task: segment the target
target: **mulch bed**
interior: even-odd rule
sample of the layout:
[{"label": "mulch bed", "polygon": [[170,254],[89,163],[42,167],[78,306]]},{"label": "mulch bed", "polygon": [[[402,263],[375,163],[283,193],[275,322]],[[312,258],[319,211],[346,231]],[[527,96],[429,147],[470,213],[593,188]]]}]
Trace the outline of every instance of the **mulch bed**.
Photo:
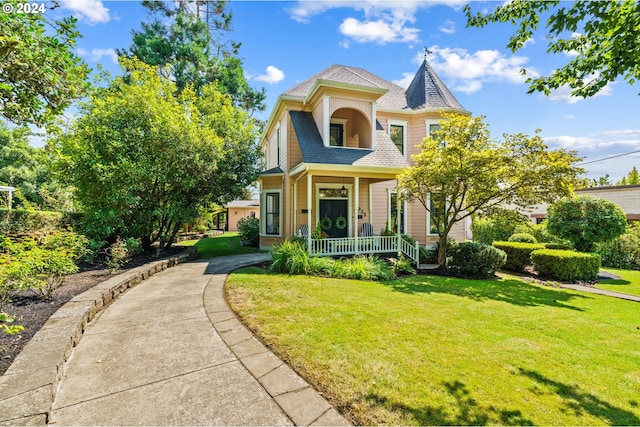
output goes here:
[{"label": "mulch bed", "polygon": [[47,300],[37,297],[34,293],[27,291],[21,293],[12,298],[12,301],[4,305],[3,311],[15,318],[15,324],[24,326],[24,331],[15,335],[10,335],[0,332],[0,376],[5,372],[22,349],[44,324],[50,316],[73,297],[118,274],[123,273],[131,269],[150,262],[176,255],[184,251],[184,247],[173,247],[162,252],[160,259],[145,254],[141,254],[133,258],[123,269],[119,270],[114,274],[110,274],[109,270],[104,264],[90,265],[81,265],[79,273],[67,276],[62,286],[54,292],[53,299]]}]

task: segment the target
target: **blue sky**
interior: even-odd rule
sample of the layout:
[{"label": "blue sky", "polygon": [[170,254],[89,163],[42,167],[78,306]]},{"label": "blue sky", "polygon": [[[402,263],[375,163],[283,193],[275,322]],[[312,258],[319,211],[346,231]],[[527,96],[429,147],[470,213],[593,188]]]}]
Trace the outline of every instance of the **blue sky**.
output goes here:
[{"label": "blue sky", "polygon": [[[476,116],[484,115],[494,137],[498,138],[504,133],[534,133],[538,128],[550,148],[563,147],[577,151],[588,162],[640,150],[640,85],[631,86],[622,80],[609,85],[598,96],[588,99],[572,98],[567,90],[561,90],[548,97],[540,94],[529,95],[520,70],[525,67],[530,75],[547,74],[571,59],[567,56],[547,54],[544,33],[537,34],[516,55],[504,48],[514,28],[508,24],[497,24],[481,29],[466,28],[466,19],[462,11],[465,1],[320,1],[234,1],[229,6],[233,12],[233,40],[243,43],[240,52],[250,84],[266,88],[268,109],[260,118],[266,119],[279,94],[335,63],[365,68],[385,79],[406,86],[422,61],[424,45],[432,52],[429,61],[463,106]],[[79,18],[79,29],[84,38],[79,40],[76,52],[93,68],[100,64],[115,74],[119,73],[114,49],[130,47],[131,31],[140,29],[140,23],[149,17],[139,1],[64,0],[60,9],[46,12],[53,16],[72,14]],[[607,173],[616,181],[636,165],[640,166],[640,152],[585,165],[589,177],[598,177]],[[473,10],[492,10],[500,2],[472,2]]]}]

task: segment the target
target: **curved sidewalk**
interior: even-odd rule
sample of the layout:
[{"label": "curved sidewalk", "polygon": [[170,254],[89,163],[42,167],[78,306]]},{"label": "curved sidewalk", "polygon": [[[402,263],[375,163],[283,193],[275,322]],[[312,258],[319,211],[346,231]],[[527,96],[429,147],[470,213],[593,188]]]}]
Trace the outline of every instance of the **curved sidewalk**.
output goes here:
[{"label": "curved sidewalk", "polygon": [[347,421],[292,370],[269,351],[239,322],[224,300],[223,285],[227,275],[233,269],[267,260],[268,254],[248,254],[186,263],[155,275],[123,295],[90,323],[67,363],[54,400],[49,423],[59,425],[348,425]]}]

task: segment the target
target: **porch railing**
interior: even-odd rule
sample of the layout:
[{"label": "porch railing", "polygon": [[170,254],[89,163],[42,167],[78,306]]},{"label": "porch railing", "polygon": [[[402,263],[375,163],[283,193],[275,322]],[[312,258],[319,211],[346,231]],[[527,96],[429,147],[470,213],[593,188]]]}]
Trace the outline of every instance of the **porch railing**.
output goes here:
[{"label": "porch railing", "polygon": [[400,252],[417,263],[419,260],[419,244],[413,245],[404,239],[397,236],[372,236],[368,237],[359,237],[311,239],[311,254],[318,256],[335,256],[361,254],[380,253],[396,253]]}]

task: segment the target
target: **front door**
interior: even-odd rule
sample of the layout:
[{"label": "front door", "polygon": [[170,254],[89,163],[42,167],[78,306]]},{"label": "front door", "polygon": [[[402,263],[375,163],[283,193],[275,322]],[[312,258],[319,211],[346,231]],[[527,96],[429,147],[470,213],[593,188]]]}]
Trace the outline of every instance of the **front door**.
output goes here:
[{"label": "front door", "polygon": [[319,202],[319,219],[322,230],[332,238],[339,238],[348,237],[348,200],[321,199]]}]

